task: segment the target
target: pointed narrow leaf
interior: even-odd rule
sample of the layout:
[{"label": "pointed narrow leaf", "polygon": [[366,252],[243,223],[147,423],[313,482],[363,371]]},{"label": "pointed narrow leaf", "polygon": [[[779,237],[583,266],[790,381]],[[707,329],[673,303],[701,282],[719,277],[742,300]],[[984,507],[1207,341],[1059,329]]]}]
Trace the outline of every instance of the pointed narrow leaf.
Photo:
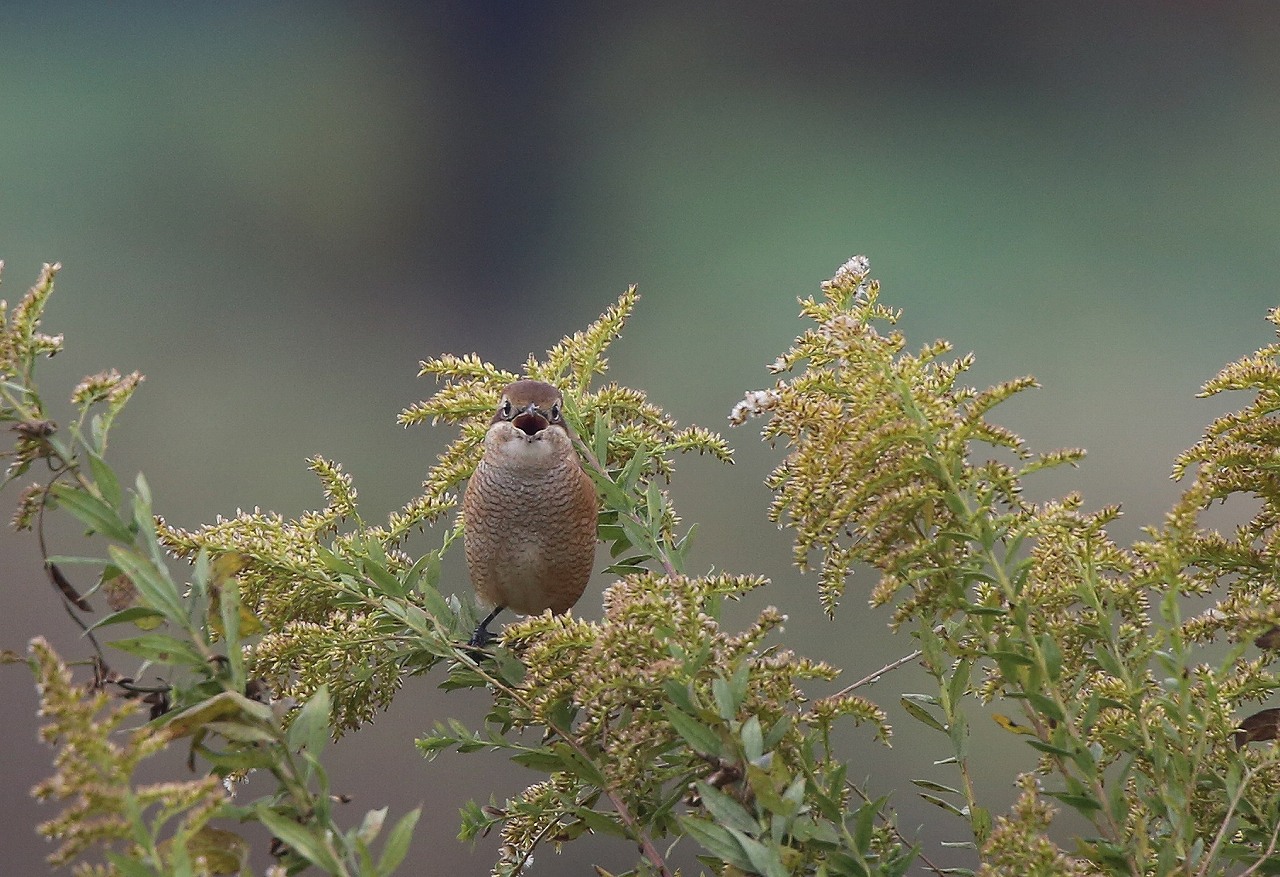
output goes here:
[{"label": "pointed narrow leaf", "polygon": [[717,711],[722,719],[729,721],[735,718],[737,711],[737,705],[734,701],[728,682],[723,677],[718,677],[712,681],[712,695],[717,707]]},{"label": "pointed narrow leaf", "polygon": [[955,788],[928,780],[918,779],[913,779],[909,782],[919,787],[930,791],[958,796],[962,796],[962,792]]},{"label": "pointed narrow leaf", "polygon": [[946,726],[916,701],[904,696],[899,701],[909,715],[927,726],[944,733],[948,732]]},{"label": "pointed narrow leaf", "polygon": [[744,753],[748,761],[755,762],[761,759],[764,753],[763,736],[758,717],[753,715],[742,725],[740,732]]},{"label": "pointed narrow leaf", "polygon": [[169,577],[167,571],[159,568],[138,552],[110,544],[108,551],[112,560],[133,583],[139,595],[145,604],[163,613],[171,623],[185,627],[187,622],[185,610],[176,587]]},{"label": "pointed narrow leaf", "polygon": [[768,846],[732,828],[728,829],[742,847],[752,865],[752,869],[759,873],[763,877],[789,877],[789,872],[782,864],[777,847]]},{"label": "pointed narrow leaf", "polygon": [[588,807],[582,807],[573,812],[593,833],[624,838],[628,837],[626,830],[619,824],[616,817],[608,813],[603,813]]},{"label": "pointed narrow leaf", "polygon": [[114,472],[101,456],[89,451],[88,456],[95,485],[105,501],[112,509],[117,511],[122,507],[123,497],[122,489]]},{"label": "pointed narrow leaf", "polygon": [[752,865],[747,855],[734,835],[726,828],[707,820],[686,816],[677,817],[680,827],[706,850],[726,863],[743,871],[752,871]]},{"label": "pointed narrow leaf", "polygon": [[372,581],[382,593],[392,596],[403,596],[406,590],[403,584],[382,564],[370,558],[364,558],[362,565],[368,581]]},{"label": "pointed narrow leaf", "polygon": [[205,663],[204,657],[187,641],[163,634],[152,633],[130,638],[110,641],[110,645],[114,648],[162,664],[182,664],[188,667],[199,667]]},{"label": "pointed narrow leaf", "polygon": [[1027,692],[1026,699],[1038,712],[1056,722],[1062,722],[1066,719],[1063,711],[1052,699],[1036,692]]},{"label": "pointed narrow leaf", "polygon": [[329,739],[330,700],[327,687],[322,685],[311,696],[295,716],[289,727],[287,738],[289,746],[296,751],[307,750],[313,757],[319,757]]},{"label": "pointed narrow leaf", "polygon": [[123,877],[156,877],[158,872],[134,858],[125,856],[115,851],[106,851],[106,857]]},{"label": "pointed narrow leaf", "polygon": [[667,679],[662,682],[664,691],[667,698],[684,712],[690,713],[697,712],[694,704],[687,685],[674,679]]},{"label": "pointed narrow leaf", "polygon": [[318,829],[303,825],[270,809],[264,805],[260,805],[255,812],[257,817],[274,836],[286,844],[302,857],[317,867],[332,874],[343,873],[343,868],[328,849]]},{"label": "pointed narrow leaf", "polygon": [[962,818],[967,818],[964,812],[957,806],[932,794],[920,793],[922,799],[951,813]]},{"label": "pointed narrow leaf", "polygon": [[76,487],[61,482],[53,485],[52,492],[57,502],[91,530],[113,540],[127,544],[133,542],[134,533],[105,502]]},{"label": "pointed narrow leaf", "polygon": [[101,618],[88,628],[89,631],[111,625],[132,622],[149,619],[163,619],[165,615],[157,610],[144,606],[132,606]]},{"label": "pointed narrow leaf", "polygon": [[717,757],[723,754],[723,743],[717,733],[694,718],[669,705],[664,710],[670,724],[677,734],[700,754]]},{"label": "pointed narrow leaf", "polygon": [[377,864],[377,874],[382,875],[391,875],[405,858],[412,840],[413,832],[421,814],[421,806],[408,813],[398,821],[389,834],[385,843]]},{"label": "pointed narrow leaf", "polygon": [[1063,792],[1046,792],[1046,794],[1072,807],[1086,816],[1095,811],[1103,809],[1101,803],[1091,795],[1081,794],[1074,794]]},{"label": "pointed narrow leaf", "polygon": [[696,787],[704,809],[721,825],[753,834],[760,831],[760,827],[755,818],[750,815],[742,804],[728,795],[703,781],[696,781]]}]

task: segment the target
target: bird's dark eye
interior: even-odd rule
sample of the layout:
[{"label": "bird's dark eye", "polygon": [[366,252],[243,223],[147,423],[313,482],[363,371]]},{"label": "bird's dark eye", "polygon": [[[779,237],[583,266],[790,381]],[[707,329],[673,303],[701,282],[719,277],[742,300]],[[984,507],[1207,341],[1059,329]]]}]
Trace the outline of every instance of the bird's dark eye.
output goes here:
[{"label": "bird's dark eye", "polygon": [[508,419],[512,416],[513,410],[513,406],[510,400],[504,399],[500,405],[499,412],[503,418]]},{"label": "bird's dark eye", "polygon": [[559,404],[553,404],[550,410],[550,422],[557,423],[561,421],[561,412]]}]

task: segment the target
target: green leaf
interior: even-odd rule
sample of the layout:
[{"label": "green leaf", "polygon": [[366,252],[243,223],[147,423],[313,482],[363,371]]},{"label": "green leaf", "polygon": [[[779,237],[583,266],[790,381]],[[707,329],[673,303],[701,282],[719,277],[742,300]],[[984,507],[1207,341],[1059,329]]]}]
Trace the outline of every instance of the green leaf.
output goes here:
[{"label": "green leaf", "polygon": [[[793,806],[791,813],[798,812],[804,801],[805,793],[807,789],[807,780],[803,775],[799,775],[794,779],[783,793],[783,799]],[[780,758],[775,763],[780,765],[784,764]]]},{"label": "green leaf", "polygon": [[315,546],[314,550],[317,557],[325,567],[333,572],[355,579],[359,579],[359,570],[346,559],[321,546]]},{"label": "green leaf", "polygon": [[665,503],[661,493],[661,489],[656,481],[650,481],[646,487],[645,495],[646,503],[647,520],[651,527],[656,527],[660,525],[663,515]]},{"label": "green leaf", "polygon": [[720,825],[741,830],[752,835],[760,831],[760,826],[755,818],[748,813],[741,803],[714,787],[702,781],[697,781],[695,785],[703,807]]},{"label": "green leaf", "polygon": [[1046,665],[1050,681],[1057,682],[1061,675],[1063,656],[1054,638],[1046,633],[1040,638],[1040,646]]},{"label": "green leaf", "polygon": [[642,449],[637,449],[629,460],[617,479],[617,485],[625,495],[629,497],[637,483],[647,461],[647,456]]},{"label": "green leaf", "polygon": [[366,557],[362,563],[365,574],[381,592],[387,595],[397,597],[404,596],[405,590],[403,583],[384,566],[372,558]]},{"label": "green leaf", "polygon": [[979,845],[985,844],[990,834],[992,827],[992,818],[988,809],[976,805],[971,811],[970,822],[971,829]]},{"label": "green leaf", "polygon": [[746,661],[742,661],[728,680],[732,695],[736,704],[740,707],[746,700],[748,693],[751,675],[751,664]]},{"label": "green leaf", "polygon": [[121,487],[115,473],[102,457],[91,451],[88,454],[91,472],[95,485],[108,505],[115,511],[121,509],[123,502],[123,495]]},{"label": "green leaf", "polygon": [[152,511],[150,493],[143,476],[140,472],[136,480],[133,502],[134,523],[131,529],[137,533],[136,541],[141,543],[145,547],[152,562],[158,566],[163,566],[166,555],[160,548],[156,535],[154,517]]},{"label": "green leaf", "polygon": [[1118,678],[1123,678],[1124,674],[1119,660],[1112,653],[1109,648],[1101,647],[1094,651],[1094,657],[1101,669],[1108,674]]},{"label": "green leaf", "polygon": [[673,554],[679,562],[678,566],[683,567],[684,563],[693,544],[693,537],[697,529],[697,524],[695,523],[690,525],[684,536],[678,539],[672,549]]},{"label": "green leaf", "polygon": [[1102,754],[1101,744],[1093,742],[1081,746],[1073,753],[1072,758],[1085,776],[1090,777],[1097,773],[1098,761]]},{"label": "green leaf", "polygon": [[962,796],[962,792],[958,789],[928,780],[918,779],[913,779],[909,782],[919,787],[931,791],[946,794],[950,794],[958,796]]},{"label": "green leaf", "polygon": [[650,550],[655,542],[652,535],[644,529],[642,525],[629,515],[620,518],[620,523],[624,530],[627,538],[637,549],[643,552]]},{"label": "green leaf", "polygon": [[205,663],[204,656],[187,641],[163,634],[147,634],[136,637],[111,641],[110,645],[115,648],[162,664],[183,664],[189,668],[202,667]]},{"label": "green leaf", "polygon": [[1076,754],[1074,750],[1061,747],[1032,738],[1027,740],[1028,745],[1037,750],[1045,753],[1060,756],[1066,758],[1073,758]]},{"label": "green leaf", "polygon": [[749,762],[758,762],[764,754],[763,736],[758,717],[753,715],[742,725],[740,733],[746,758]]},{"label": "green leaf", "polygon": [[1129,815],[1128,798],[1125,791],[1128,784],[1127,779],[1131,773],[1137,757],[1137,753],[1133,753],[1119,770],[1114,780],[1106,785],[1107,803],[1107,814],[1118,824],[1126,824]]},{"label": "green leaf", "polygon": [[663,684],[664,693],[669,700],[684,712],[693,713],[697,711],[688,687],[686,684],[674,679],[664,679]]},{"label": "green leaf", "polygon": [[887,801],[886,796],[875,800],[864,803],[855,813],[855,828],[853,835],[858,855],[865,855],[870,852],[875,821],[878,817]]},{"label": "green leaf", "polygon": [[221,623],[221,632],[226,643],[226,655],[231,682],[237,689],[243,689],[246,681],[245,676],[243,652],[241,646],[241,627],[242,613],[247,614],[243,609],[239,597],[239,583],[232,574],[219,576],[215,574],[215,586],[211,593],[218,595],[218,606]]},{"label": "green leaf", "polygon": [[716,677],[712,682],[712,694],[718,713],[726,722],[736,718],[738,704],[734,700],[729,684],[723,677]]},{"label": "green leaf", "polygon": [[698,753],[707,756],[718,757],[723,754],[723,743],[716,732],[696,719],[669,705],[663,709],[673,729]]},{"label": "green leaf", "polygon": [[114,851],[106,851],[106,857],[123,877],[159,877],[159,872],[134,858],[127,857]]},{"label": "green leaf", "polygon": [[[419,589],[419,593],[425,606],[425,610],[438,625],[448,628],[455,615],[442,595],[435,587],[428,586]],[[407,622],[414,613],[420,614],[422,610],[411,604],[407,604],[403,612]],[[420,630],[426,628],[415,628]]]},{"label": "green leaf", "polygon": [[1046,794],[1070,806],[1086,816],[1096,811],[1103,809],[1101,803],[1091,795],[1083,794],[1076,794],[1065,792],[1046,792]]},{"label": "green leaf", "polygon": [[866,864],[858,858],[841,851],[835,851],[828,855],[827,867],[824,876],[829,875],[833,877],[871,877],[872,872]]},{"label": "green leaf", "polygon": [[706,850],[726,863],[744,871],[752,871],[752,865],[742,846],[729,829],[707,820],[683,815],[676,818],[683,830]]},{"label": "green leaf", "polygon": [[295,751],[305,751],[318,758],[328,741],[330,733],[329,726],[331,704],[327,686],[321,685],[311,696],[294,717],[288,729],[287,740],[289,747]]},{"label": "green leaf", "polygon": [[530,750],[512,756],[510,760],[525,767],[541,772],[550,773],[566,769],[563,761],[558,755],[546,750]]},{"label": "green leaf", "polygon": [[615,816],[597,811],[589,807],[580,807],[574,810],[574,815],[578,818],[593,832],[597,834],[626,838],[629,836],[626,830],[620,825]]},{"label": "green leaf", "polygon": [[421,806],[408,813],[398,821],[389,834],[377,864],[377,874],[382,875],[391,875],[405,858],[409,849],[415,827],[421,815]]},{"label": "green leaf", "polygon": [[149,509],[152,505],[152,498],[149,486],[143,474],[140,472],[136,475],[134,488],[136,495],[143,505]]},{"label": "green leaf", "polygon": [[[746,778],[751,791],[755,796],[755,803],[758,809],[762,809],[770,813],[790,816],[794,814],[794,808],[777,792],[775,778],[771,772],[753,763],[748,763],[746,769]],[[780,760],[772,762],[776,765],[781,765]]]},{"label": "green leaf", "polygon": [[928,696],[918,695],[903,695],[900,699],[901,704],[908,714],[925,725],[941,732],[947,733],[947,728],[941,721],[935,718],[918,700]]},{"label": "green leaf", "polygon": [[597,535],[600,540],[606,543],[613,545],[615,550],[611,550],[611,555],[616,557],[623,549],[617,549],[616,545],[620,540],[625,542],[625,533],[621,526],[613,523],[599,523],[597,530]]},{"label": "green leaf", "polygon": [[144,606],[132,606],[103,617],[89,627],[88,631],[112,625],[137,621],[144,619],[164,619],[164,614],[152,608]]},{"label": "green leaf", "polygon": [[1065,715],[1059,705],[1045,695],[1035,692],[1027,692],[1025,696],[1027,701],[1039,712],[1043,715],[1058,723],[1065,721]]},{"label": "green leaf", "polygon": [[793,723],[790,715],[783,715],[771,728],[764,738],[762,746],[765,751],[769,751],[776,748],[791,728]]},{"label": "green leaf", "polygon": [[59,504],[88,527],[92,531],[119,542],[130,544],[134,541],[135,534],[105,502],[70,484],[60,482],[53,485],[51,491]]},{"label": "green leaf", "polygon": [[647,572],[646,567],[631,563],[619,563],[605,568],[604,573],[615,576],[620,577]]},{"label": "green leaf", "polygon": [[228,740],[245,743],[264,744],[272,744],[278,742],[278,736],[258,723],[233,720],[231,721],[210,721],[204,724],[203,729],[209,733],[219,735]]},{"label": "green leaf", "polygon": [[966,814],[957,806],[945,800],[931,794],[921,793],[920,798],[951,813],[967,820]]},{"label": "green leaf", "polygon": [[224,691],[179,712],[167,714],[158,729],[170,739],[192,735],[214,722],[234,721],[238,722],[255,721],[269,727],[275,722],[271,707],[248,698],[238,692]]},{"label": "green leaf", "polygon": [[169,622],[184,628],[188,625],[184,606],[176,587],[165,569],[159,568],[149,559],[134,550],[112,545],[107,547],[111,559],[133,583],[139,596],[146,605],[163,613]]},{"label": "green leaf", "polygon": [[1035,666],[1034,661],[1030,658],[1019,652],[1007,650],[995,650],[990,653],[990,657],[1002,664],[1006,662],[1015,665],[1025,667],[1031,667]]},{"label": "green leaf", "polygon": [[777,848],[765,845],[741,832],[733,828],[728,828],[730,832],[740,844],[751,863],[751,867],[763,877],[790,877],[788,870],[783,865]]},{"label": "green leaf", "polygon": [[326,846],[325,833],[318,825],[314,827],[301,824],[288,817],[271,810],[267,805],[261,804],[255,810],[255,815],[272,834],[291,848],[300,856],[315,866],[332,874],[343,872],[340,864]]},{"label": "green leaf", "polygon": [[594,455],[601,466],[606,465],[608,450],[608,439],[611,433],[610,419],[607,412],[600,412],[595,419],[593,426],[592,445]]}]

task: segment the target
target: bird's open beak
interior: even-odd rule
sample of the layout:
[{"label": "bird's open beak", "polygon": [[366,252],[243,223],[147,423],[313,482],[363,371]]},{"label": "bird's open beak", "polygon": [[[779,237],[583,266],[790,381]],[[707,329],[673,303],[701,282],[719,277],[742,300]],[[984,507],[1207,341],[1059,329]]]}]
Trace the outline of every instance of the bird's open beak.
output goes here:
[{"label": "bird's open beak", "polygon": [[512,420],[512,424],[531,438],[546,428],[550,425],[549,421],[539,413],[534,405],[530,404],[526,409]]}]

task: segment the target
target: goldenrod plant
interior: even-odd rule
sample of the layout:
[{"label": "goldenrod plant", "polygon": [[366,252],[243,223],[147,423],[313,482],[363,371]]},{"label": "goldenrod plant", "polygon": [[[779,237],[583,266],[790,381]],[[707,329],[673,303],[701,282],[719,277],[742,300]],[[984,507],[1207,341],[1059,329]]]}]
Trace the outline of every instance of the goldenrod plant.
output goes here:
[{"label": "goldenrod plant", "polygon": [[[1261,708],[1279,684],[1271,668],[1280,633],[1275,525],[1280,518],[1279,344],[1232,364],[1203,391],[1252,390],[1252,402],[1216,422],[1174,469],[1191,484],[1166,521],[1133,547],[1118,546],[1105,531],[1118,509],[1086,511],[1079,495],[1036,504],[1022,498],[1023,477],[1080,459],[1079,450],[1033,454],[1016,435],[988,419],[995,406],[1035,383],[1026,377],[979,392],[962,383],[972,357],[949,359],[945,341],[909,352],[864,258],[853,258],[800,307],[810,325],[770,367],[774,386],[750,392],[729,413],[733,425],[762,417],[764,437],[785,455],[769,478],[772,519],[794,532],[796,567],[817,570],[818,599],[836,622],[855,570],[875,569],[880,581],[864,595],[917,648],[843,688],[836,668],[789,649],[781,611],[768,606],[742,631],[723,627],[724,604],[770,584],[747,569],[705,573],[690,567],[690,535],[667,494],[677,455],[694,452],[731,462],[725,439],[702,427],[680,427],[642,392],[607,379],[607,352],[639,300],[632,288],[597,320],[512,374],[472,356],[441,355],[421,363],[439,390],[399,415],[404,425],[454,423],[459,433],[428,474],[420,495],[379,523],[368,522],[339,463],[312,458],[327,503],[294,519],[257,511],[186,531],[155,516],[145,479],[126,485],[108,462],[107,433],[142,377],[105,371],[74,390],[75,423],[52,423],[33,372],[63,341],[37,330],[58,266],[47,266],[0,332],[0,417],[14,428],[6,483],[27,479],[13,524],[36,533],[53,593],[86,630],[91,670],[80,680],[41,638],[29,646],[55,771],[35,794],[64,802],[62,813],[39,828],[59,845],[50,860],[86,875],[249,874],[243,823],[258,822],[272,834],[273,873],[418,874],[429,851],[409,848],[417,813],[351,816],[335,805],[322,760],[326,741],[358,730],[389,704],[407,677],[426,673],[489,704],[479,728],[444,715],[416,741],[424,755],[497,750],[541,776],[514,798],[461,804],[461,838],[500,834],[495,876],[522,873],[541,849],[558,849],[588,834],[614,837],[637,855],[629,875],[672,875],[693,858],[711,875],[888,875],[961,872],[948,849],[927,849],[896,824],[888,796],[855,783],[837,725],[862,726],[869,741],[889,742],[887,713],[858,690],[906,663],[922,664],[935,685],[892,706],[939,734],[921,767],[940,762],[955,779],[920,776],[919,792],[965,828],[983,874],[1212,875],[1280,872],[1279,708]],[[485,650],[466,645],[477,618],[471,594],[442,590],[441,561],[466,525],[454,512],[501,388],[519,376],[554,382],[601,500],[599,535],[611,554],[601,621],[547,614],[515,621]],[[970,720],[993,710],[1023,766],[1017,803],[1004,814],[979,798],[969,754]],[[61,556],[45,542],[44,519],[68,513],[97,537],[98,556]],[[1228,537],[1203,527],[1201,510],[1237,494],[1254,498],[1257,514]],[[178,746],[196,773],[149,785],[133,777],[142,759]],[[251,772],[273,777],[276,789],[252,802],[231,796],[232,783]],[[1062,806],[1080,813],[1087,827],[1067,843],[1050,825]],[[1217,607],[1183,618],[1186,595],[1216,598]],[[411,554],[407,537],[422,530],[436,549]]]}]

